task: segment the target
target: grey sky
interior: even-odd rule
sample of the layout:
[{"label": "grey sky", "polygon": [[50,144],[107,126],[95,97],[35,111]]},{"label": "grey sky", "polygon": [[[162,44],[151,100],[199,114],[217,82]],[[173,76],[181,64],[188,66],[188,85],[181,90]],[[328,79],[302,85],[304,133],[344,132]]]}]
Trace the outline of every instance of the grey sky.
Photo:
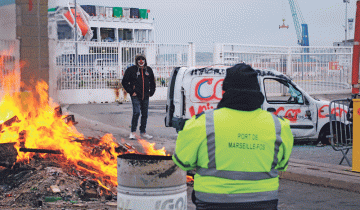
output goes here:
[{"label": "grey sky", "polygon": [[[297,38],[288,0],[172,0],[135,0],[129,1],[107,0],[102,3],[97,0],[77,0],[77,3],[84,4],[125,7],[134,7],[142,9],[150,9],[149,18],[155,18],[156,36],[156,42],[163,43],[186,43],[191,41],[195,43],[196,47],[196,51],[212,51],[213,47],[213,43],[231,43],[265,45],[288,46],[297,46]],[[333,42],[341,41],[345,39],[345,3],[341,0],[298,0],[300,9],[309,29],[309,38],[311,46],[332,46]],[[348,18],[355,18],[356,0],[350,0],[350,4],[348,4]],[[286,18],[285,24],[289,25],[289,29],[279,29],[283,18]],[[348,39],[353,38],[354,30],[348,32]]]}]

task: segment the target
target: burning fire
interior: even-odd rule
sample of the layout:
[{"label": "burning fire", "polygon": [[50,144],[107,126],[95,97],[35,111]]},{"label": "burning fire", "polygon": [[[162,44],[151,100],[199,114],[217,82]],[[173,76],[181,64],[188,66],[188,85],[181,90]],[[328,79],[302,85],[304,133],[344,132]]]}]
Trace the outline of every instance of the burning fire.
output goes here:
[{"label": "burning fire", "polygon": [[[117,186],[117,158],[122,152],[116,150],[119,146],[112,134],[106,134],[97,143],[86,144],[87,140],[83,134],[79,133],[71,123],[66,123],[64,119],[66,116],[58,114],[55,110],[59,105],[55,103],[48,96],[48,86],[46,82],[42,81],[36,83],[36,92],[19,92],[19,88],[20,75],[15,70],[5,75],[1,68],[4,63],[0,59],[0,143],[7,143],[16,142],[15,147],[18,153],[17,162],[22,163],[27,163],[36,155],[41,158],[51,158],[66,168],[73,168],[93,177],[102,186],[106,189],[110,189],[106,186]],[[159,150],[154,149],[155,143],[150,143],[140,139],[139,143],[144,147],[144,151],[149,155],[167,155],[164,147]],[[59,150],[61,154],[52,154],[28,152],[21,152],[19,148],[45,149],[48,150]]]},{"label": "burning fire", "polygon": [[140,139],[138,140],[140,144],[141,144],[144,149],[146,154],[153,155],[166,156],[170,156],[170,154],[166,154],[166,152],[165,147],[161,147],[163,148],[158,150],[154,149],[155,143],[150,143],[142,139]]}]

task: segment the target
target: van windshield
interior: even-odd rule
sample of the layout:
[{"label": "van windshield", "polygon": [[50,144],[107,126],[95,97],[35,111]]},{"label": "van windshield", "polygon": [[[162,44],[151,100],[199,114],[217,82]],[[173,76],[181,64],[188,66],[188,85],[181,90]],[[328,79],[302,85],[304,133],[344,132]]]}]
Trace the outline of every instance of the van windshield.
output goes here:
[{"label": "van windshield", "polygon": [[295,85],[288,81],[283,80],[279,79],[267,78],[265,79],[264,80],[264,86],[265,96],[268,103],[293,104],[303,104],[304,102],[304,98],[302,93],[297,89]]},{"label": "van windshield", "polygon": [[301,92],[296,89],[291,85],[293,84],[289,84],[289,92],[292,97],[299,103],[303,103],[303,98]]}]

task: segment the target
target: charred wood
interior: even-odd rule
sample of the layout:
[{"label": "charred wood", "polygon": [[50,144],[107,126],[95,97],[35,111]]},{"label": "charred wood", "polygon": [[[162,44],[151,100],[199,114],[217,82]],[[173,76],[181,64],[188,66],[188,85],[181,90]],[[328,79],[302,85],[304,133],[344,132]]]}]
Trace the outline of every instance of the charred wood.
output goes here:
[{"label": "charred wood", "polygon": [[31,169],[25,168],[19,168],[15,170],[13,169],[6,169],[0,172],[0,185],[2,185],[5,190],[5,192],[14,188],[18,186],[22,183],[29,177],[33,174],[34,168],[29,168]]},{"label": "charred wood", "polygon": [[99,144],[101,140],[97,138],[91,137],[90,137],[86,139],[73,139],[72,141],[81,143],[84,146],[90,146],[97,145]]},{"label": "charred wood", "polygon": [[115,151],[118,153],[128,153],[126,152],[133,153],[137,153],[137,152],[136,148],[131,145],[127,143],[124,144],[120,143],[119,142],[119,147],[115,148]]},{"label": "charred wood", "polygon": [[20,147],[24,147],[25,145],[25,143],[27,135],[27,131],[25,130],[21,130],[23,131],[19,132],[19,137]]},{"label": "charred wood", "polygon": [[56,113],[54,113],[56,117],[61,117],[62,115],[62,110],[61,106],[59,106],[55,108],[54,111]]},{"label": "charred wood", "polygon": [[8,127],[10,126],[14,123],[16,123],[21,122],[17,116],[15,116],[13,117],[1,124],[0,125],[0,132],[4,127]]},{"label": "charred wood", "polygon": [[23,148],[19,148],[21,149],[18,151],[25,152],[29,152],[42,153],[57,154],[61,154],[63,153],[59,150],[55,150],[41,149],[24,148]]},{"label": "charred wood", "polygon": [[4,143],[0,144],[0,166],[4,166],[5,167],[10,168],[15,164],[18,153],[14,146],[17,143],[13,142],[11,143]]},{"label": "charred wood", "polygon": [[75,121],[75,119],[74,115],[68,115],[62,120],[64,120],[66,124],[70,125],[74,125],[78,123],[78,122]]}]

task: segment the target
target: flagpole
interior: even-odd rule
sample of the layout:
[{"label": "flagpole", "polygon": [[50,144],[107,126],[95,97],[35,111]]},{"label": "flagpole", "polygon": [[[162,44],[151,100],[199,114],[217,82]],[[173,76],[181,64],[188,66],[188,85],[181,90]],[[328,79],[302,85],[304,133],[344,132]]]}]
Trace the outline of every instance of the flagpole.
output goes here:
[{"label": "flagpole", "polygon": [[75,64],[77,68],[78,62],[78,45],[77,41],[78,43],[77,36],[77,2],[78,1],[74,0],[75,2]]}]

